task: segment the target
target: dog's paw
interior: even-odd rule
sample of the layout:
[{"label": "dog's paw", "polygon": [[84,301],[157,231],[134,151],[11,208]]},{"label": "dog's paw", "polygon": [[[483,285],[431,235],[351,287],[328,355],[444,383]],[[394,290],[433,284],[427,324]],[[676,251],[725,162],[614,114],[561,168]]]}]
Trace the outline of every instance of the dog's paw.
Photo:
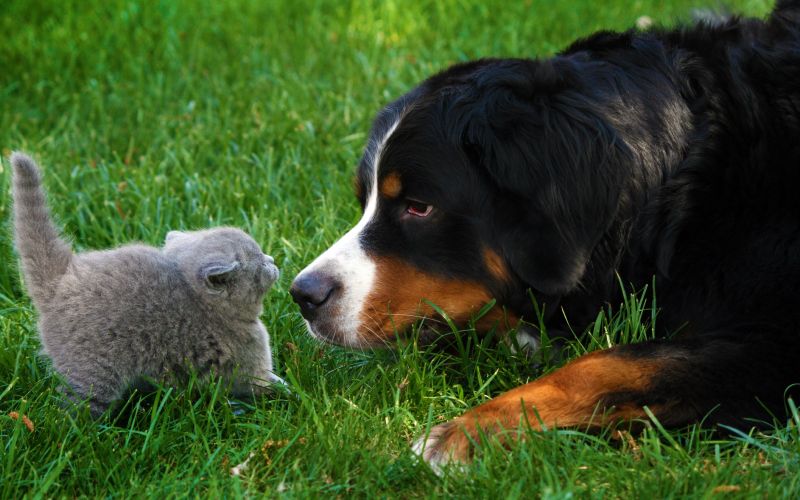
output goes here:
[{"label": "dog's paw", "polygon": [[430,432],[420,437],[414,441],[411,447],[413,452],[425,461],[437,475],[441,475],[446,467],[453,466],[464,467],[471,459],[472,444],[457,419],[431,428]]}]

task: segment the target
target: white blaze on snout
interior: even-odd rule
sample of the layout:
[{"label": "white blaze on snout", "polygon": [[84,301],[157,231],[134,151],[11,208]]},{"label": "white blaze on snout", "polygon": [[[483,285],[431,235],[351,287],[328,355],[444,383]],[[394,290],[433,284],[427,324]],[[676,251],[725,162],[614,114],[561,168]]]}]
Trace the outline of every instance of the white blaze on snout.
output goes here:
[{"label": "white blaze on snout", "polygon": [[[332,246],[318,257],[301,272],[296,280],[309,273],[318,273],[335,278],[341,287],[339,295],[331,298],[337,302],[330,305],[337,316],[326,319],[327,326],[336,328],[335,335],[342,343],[356,347],[362,344],[359,340],[360,318],[366,300],[373,287],[376,271],[375,262],[361,249],[360,236],[373,219],[377,211],[378,195],[378,164],[386,142],[399,124],[399,118],[389,129],[374,149],[371,162],[372,172],[368,196],[363,215],[358,223]],[[326,338],[325,334],[314,330],[315,326],[307,321],[311,335]]]}]

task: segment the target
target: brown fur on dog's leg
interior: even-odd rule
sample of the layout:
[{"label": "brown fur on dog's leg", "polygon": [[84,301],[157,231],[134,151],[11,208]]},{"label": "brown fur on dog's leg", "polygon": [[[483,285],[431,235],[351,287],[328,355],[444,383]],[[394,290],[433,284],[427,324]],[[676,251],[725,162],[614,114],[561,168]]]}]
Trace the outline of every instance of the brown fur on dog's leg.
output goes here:
[{"label": "brown fur on dog's leg", "polygon": [[[646,417],[642,402],[656,375],[664,368],[665,361],[650,357],[638,359],[621,356],[613,349],[586,355],[537,380],[509,391],[449,422],[433,427],[427,435],[419,438],[411,448],[439,473],[442,466],[453,462],[466,463],[472,459],[475,443],[480,443],[482,438],[496,438],[503,442],[515,441],[528,426],[535,430],[553,427],[593,428]],[[669,406],[659,401],[649,407],[657,415]]]}]

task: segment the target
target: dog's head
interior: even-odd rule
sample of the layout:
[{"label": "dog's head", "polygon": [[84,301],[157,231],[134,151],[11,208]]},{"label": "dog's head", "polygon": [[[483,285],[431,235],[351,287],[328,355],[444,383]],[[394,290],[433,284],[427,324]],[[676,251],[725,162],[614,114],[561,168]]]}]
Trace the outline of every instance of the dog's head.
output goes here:
[{"label": "dog's head", "polygon": [[430,79],[383,110],[376,119],[358,169],[356,193],[364,211],[360,222],[298,275],[291,290],[314,336],[349,347],[380,346],[404,331],[419,318],[434,315],[433,302],[457,324],[463,324],[493,298],[498,305],[481,320],[486,327],[510,313],[512,321],[524,313],[528,289],[540,297],[559,297],[579,287],[592,253],[616,216],[626,169],[619,166],[632,160],[627,146],[599,105],[603,84],[592,89],[567,57],[544,62],[524,60],[484,60],[453,67]]}]

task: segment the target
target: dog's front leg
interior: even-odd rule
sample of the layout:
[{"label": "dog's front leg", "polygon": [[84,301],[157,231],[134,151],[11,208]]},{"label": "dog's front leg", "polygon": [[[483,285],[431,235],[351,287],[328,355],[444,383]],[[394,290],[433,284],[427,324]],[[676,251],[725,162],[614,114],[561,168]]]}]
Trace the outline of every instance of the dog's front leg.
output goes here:
[{"label": "dog's front leg", "polygon": [[490,401],[470,410],[458,418],[434,427],[413,444],[413,450],[437,470],[441,466],[451,462],[468,463],[472,458],[475,448],[484,438],[496,440],[506,444],[522,438],[528,428],[536,430],[552,427],[589,428],[647,417],[643,407],[647,405],[656,415],[669,413],[670,401],[648,401],[648,392],[656,375],[664,370],[665,360],[653,357],[633,358],[611,349],[586,355],[543,377],[507,392]]}]

